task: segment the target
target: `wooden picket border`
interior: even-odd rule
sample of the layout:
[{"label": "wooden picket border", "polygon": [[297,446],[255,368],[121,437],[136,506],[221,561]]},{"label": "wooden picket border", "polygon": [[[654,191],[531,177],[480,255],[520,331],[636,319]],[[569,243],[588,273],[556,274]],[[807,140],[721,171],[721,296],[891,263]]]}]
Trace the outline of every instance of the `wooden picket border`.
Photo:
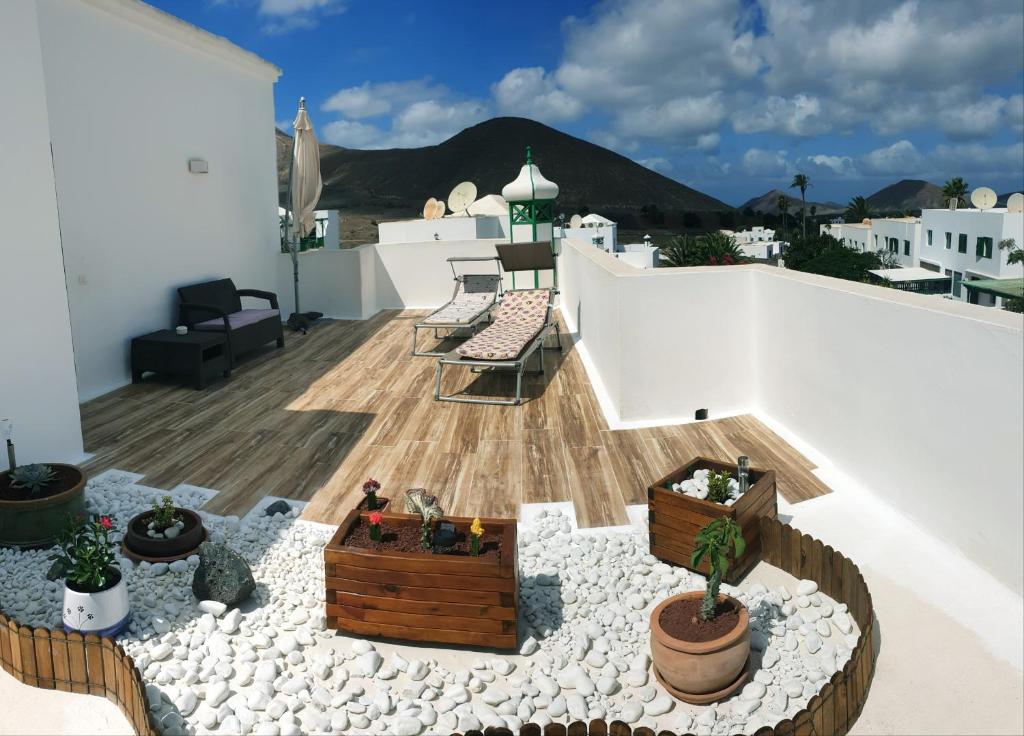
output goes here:
[{"label": "wooden picket border", "polygon": [[[824,594],[848,606],[849,614],[860,628],[860,636],[849,660],[799,712],[771,727],[763,727],[748,736],[846,736],[859,715],[866,699],[875,668],[875,618],[870,593],[857,566],[841,553],[792,527],[772,518],[762,518],[760,522],[761,560],[784,570],[797,578],[814,580]],[[587,722],[577,721],[567,725],[554,723],[544,726],[528,723],[519,728],[518,736],[692,736],[640,727],[634,728],[623,722],[597,719]],[[464,736],[517,736],[511,729],[489,728],[484,731],[467,731]]]},{"label": "wooden picket border", "polygon": [[33,628],[21,625],[0,610],[0,664],[5,672],[26,685],[47,689],[106,697],[120,709],[139,736],[156,736],[158,732],[150,717],[142,676],[134,662],[115,641],[92,634],[66,633],[61,629]]}]

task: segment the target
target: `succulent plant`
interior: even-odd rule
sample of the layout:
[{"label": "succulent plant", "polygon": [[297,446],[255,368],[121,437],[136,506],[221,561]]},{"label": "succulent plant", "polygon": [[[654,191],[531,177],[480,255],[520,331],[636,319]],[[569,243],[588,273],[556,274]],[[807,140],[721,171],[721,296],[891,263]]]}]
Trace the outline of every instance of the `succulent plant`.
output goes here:
[{"label": "succulent plant", "polygon": [[435,519],[440,519],[443,515],[443,510],[439,507],[436,497],[427,493],[424,488],[407,490],[405,497],[405,506],[408,513],[420,515],[422,531],[421,538],[421,543],[424,549],[429,549],[431,545],[431,522]]},{"label": "succulent plant", "polygon": [[43,464],[29,464],[16,467],[10,472],[11,488],[25,489],[31,495],[37,495],[56,478],[55,473],[51,466]]},{"label": "succulent plant", "polygon": [[717,473],[712,470],[708,475],[707,481],[708,491],[708,499],[717,503],[723,503],[730,498],[729,482],[732,476],[727,472]]}]

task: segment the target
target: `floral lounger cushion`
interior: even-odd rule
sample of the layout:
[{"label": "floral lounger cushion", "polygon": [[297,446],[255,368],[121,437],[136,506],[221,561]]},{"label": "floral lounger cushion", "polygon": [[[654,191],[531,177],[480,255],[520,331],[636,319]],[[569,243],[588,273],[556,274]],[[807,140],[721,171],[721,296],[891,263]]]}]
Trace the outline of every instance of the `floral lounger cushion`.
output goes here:
[{"label": "floral lounger cushion", "polygon": [[456,352],[463,357],[480,360],[512,360],[518,357],[522,350],[534,340],[546,324],[550,291],[542,289],[507,292],[495,315],[493,324],[457,348]]},{"label": "floral lounger cushion", "polygon": [[468,324],[477,318],[493,304],[495,296],[493,293],[460,293],[450,302],[424,319],[423,324]]}]

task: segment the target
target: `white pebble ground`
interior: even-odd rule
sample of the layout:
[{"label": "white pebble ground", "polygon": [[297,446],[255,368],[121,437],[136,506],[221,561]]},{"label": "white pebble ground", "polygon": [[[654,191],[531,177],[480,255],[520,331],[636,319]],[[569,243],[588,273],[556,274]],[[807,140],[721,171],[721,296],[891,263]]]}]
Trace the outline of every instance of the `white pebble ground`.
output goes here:
[{"label": "white pebble ground", "polygon": [[[658,685],[649,668],[649,614],[668,595],[704,588],[704,577],[659,562],[648,554],[647,535],[641,531],[576,531],[559,512],[544,513],[519,527],[521,652],[510,654],[361,640],[325,628],[322,549],[334,529],[292,516],[252,514],[245,520],[201,514],[213,540],[225,542],[248,560],[258,585],[252,599],[236,610],[194,600],[190,584],[197,557],[167,566],[121,562],[132,604],[133,624],[119,640],[144,674],[150,705],[164,733],[269,734],[446,734],[478,728],[601,718],[683,733],[710,734],[749,733],[795,714],[848,658],[859,632],[844,607],[818,592],[812,581],[798,581],[771,567],[759,564],[739,589],[722,586],[750,608],[755,673],[739,695],[713,706],[690,706],[673,699]],[[0,550],[0,582],[4,608],[20,622],[36,626],[60,626],[61,584],[46,581],[47,553]],[[130,475],[114,471],[90,481],[86,497],[91,512],[111,514],[119,529],[164,492],[134,484]],[[207,499],[200,490],[174,491],[175,504],[195,509]]]}]

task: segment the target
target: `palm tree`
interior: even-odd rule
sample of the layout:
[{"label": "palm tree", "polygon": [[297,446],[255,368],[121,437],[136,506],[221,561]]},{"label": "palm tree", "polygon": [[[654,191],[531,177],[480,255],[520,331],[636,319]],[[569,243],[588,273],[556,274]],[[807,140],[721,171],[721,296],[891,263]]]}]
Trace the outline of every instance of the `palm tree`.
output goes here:
[{"label": "palm tree", "polygon": [[810,184],[809,177],[805,174],[799,173],[794,175],[790,188],[799,188],[803,205],[802,214],[802,234],[804,239],[806,239],[806,202],[805,193]]},{"label": "palm tree", "polygon": [[942,188],[942,194],[944,199],[947,203],[952,199],[956,199],[960,206],[967,204],[965,196],[968,190],[969,185],[964,181],[962,177],[953,177],[946,182]]},{"label": "palm tree", "polygon": [[777,200],[777,206],[782,220],[783,240],[785,240],[786,224],[786,214],[788,210],[788,198],[784,195],[780,194]]},{"label": "palm tree", "polygon": [[871,208],[866,198],[859,195],[852,198],[848,204],[845,215],[848,222],[860,222],[871,217]]}]

